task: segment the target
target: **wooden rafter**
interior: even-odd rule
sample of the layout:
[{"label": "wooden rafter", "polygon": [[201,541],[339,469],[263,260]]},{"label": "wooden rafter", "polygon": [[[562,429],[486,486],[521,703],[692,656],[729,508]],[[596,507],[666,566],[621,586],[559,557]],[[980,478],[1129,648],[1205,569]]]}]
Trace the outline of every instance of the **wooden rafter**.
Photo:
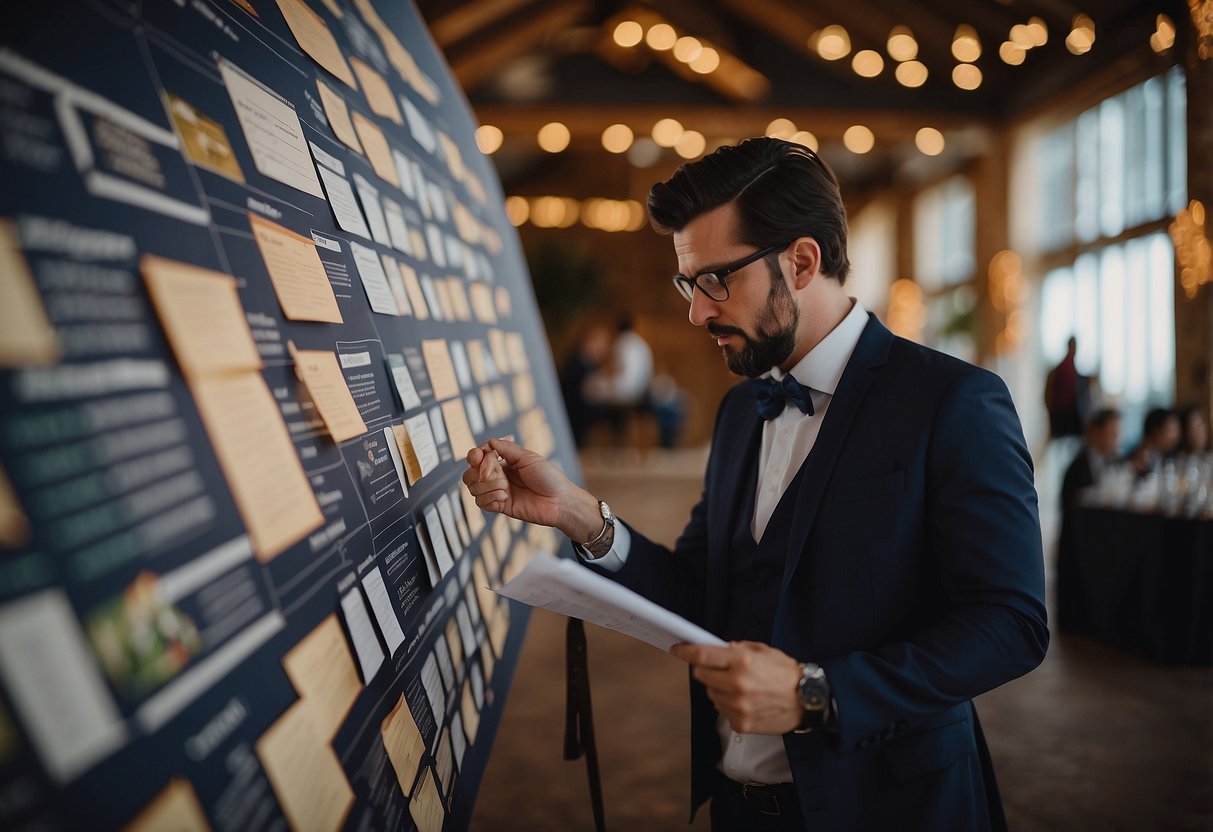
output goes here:
[{"label": "wooden rafter", "polygon": [[501,70],[506,63],[538,46],[553,35],[585,19],[593,9],[590,0],[561,0],[543,6],[514,26],[505,27],[461,48],[450,58],[452,70],[464,89],[470,91]]}]

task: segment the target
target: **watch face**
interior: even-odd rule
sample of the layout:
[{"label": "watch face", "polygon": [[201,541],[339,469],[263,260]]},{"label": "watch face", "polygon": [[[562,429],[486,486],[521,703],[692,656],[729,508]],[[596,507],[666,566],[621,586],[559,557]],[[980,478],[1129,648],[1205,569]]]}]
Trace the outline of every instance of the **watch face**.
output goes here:
[{"label": "watch face", "polygon": [[802,680],[798,690],[800,700],[804,708],[810,710],[825,709],[827,690],[823,680],[816,678],[810,677]]},{"label": "watch face", "polygon": [[601,515],[605,521],[610,522],[613,518],[613,512],[607,503],[600,501],[599,507]]}]

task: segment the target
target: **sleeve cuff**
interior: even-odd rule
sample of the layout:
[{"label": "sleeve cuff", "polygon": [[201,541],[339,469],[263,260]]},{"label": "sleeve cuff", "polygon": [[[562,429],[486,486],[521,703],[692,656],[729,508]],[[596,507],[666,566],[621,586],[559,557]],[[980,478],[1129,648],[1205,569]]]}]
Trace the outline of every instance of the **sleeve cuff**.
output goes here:
[{"label": "sleeve cuff", "polygon": [[626,562],[630,548],[631,539],[630,532],[625,524],[617,520],[614,530],[614,538],[611,549],[598,559],[589,557],[586,548],[574,542],[573,548],[582,562],[593,566],[607,572],[617,572],[622,569]]}]

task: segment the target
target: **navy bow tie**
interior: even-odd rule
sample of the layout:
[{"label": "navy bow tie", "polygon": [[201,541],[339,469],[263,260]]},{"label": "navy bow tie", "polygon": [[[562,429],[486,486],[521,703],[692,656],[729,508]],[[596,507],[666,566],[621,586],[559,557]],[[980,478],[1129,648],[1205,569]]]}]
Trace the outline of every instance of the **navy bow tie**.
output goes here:
[{"label": "navy bow tie", "polygon": [[810,388],[799,383],[790,374],[785,376],[778,382],[768,378],[753,379],[752,383],[756,397],[759,415],[765,420],[771,420],[783,411],[787,402],[792,402],[803,414],[814,415],[814,409],[810,395]]}]

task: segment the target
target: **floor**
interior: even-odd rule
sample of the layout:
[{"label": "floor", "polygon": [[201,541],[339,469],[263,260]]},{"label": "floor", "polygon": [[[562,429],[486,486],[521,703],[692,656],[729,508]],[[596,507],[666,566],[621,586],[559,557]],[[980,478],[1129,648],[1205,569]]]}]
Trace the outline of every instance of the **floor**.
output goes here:
[{"label": "floor", "polygon": [[[1169,668],[1121,654],[1085,637],[1055,636],[1044,664],[1034,672],[977,700],[992,752],[1012,830],[1082,832],[1086,830],[1213,830],[1213,668]],[[685,665],[654,648],[591,626],[588,635],[594,710],[608,829],[686,830],[689,811],[689,733]],[[471,830],[593,830],[584,761],[562,761],[564,697],[564,620],[539,610],[533,614],[516,677],[475,808]],[[668,453],[587,455],[582,466],[590,489],[656,540],[673,542],[698,494],[705,457],[699,450]],[[1045,540],[1052,539],[1058,461],[1046,456],[1041,465],[1040,488]],[[708,829],[706,811],[689,828]]]}]

